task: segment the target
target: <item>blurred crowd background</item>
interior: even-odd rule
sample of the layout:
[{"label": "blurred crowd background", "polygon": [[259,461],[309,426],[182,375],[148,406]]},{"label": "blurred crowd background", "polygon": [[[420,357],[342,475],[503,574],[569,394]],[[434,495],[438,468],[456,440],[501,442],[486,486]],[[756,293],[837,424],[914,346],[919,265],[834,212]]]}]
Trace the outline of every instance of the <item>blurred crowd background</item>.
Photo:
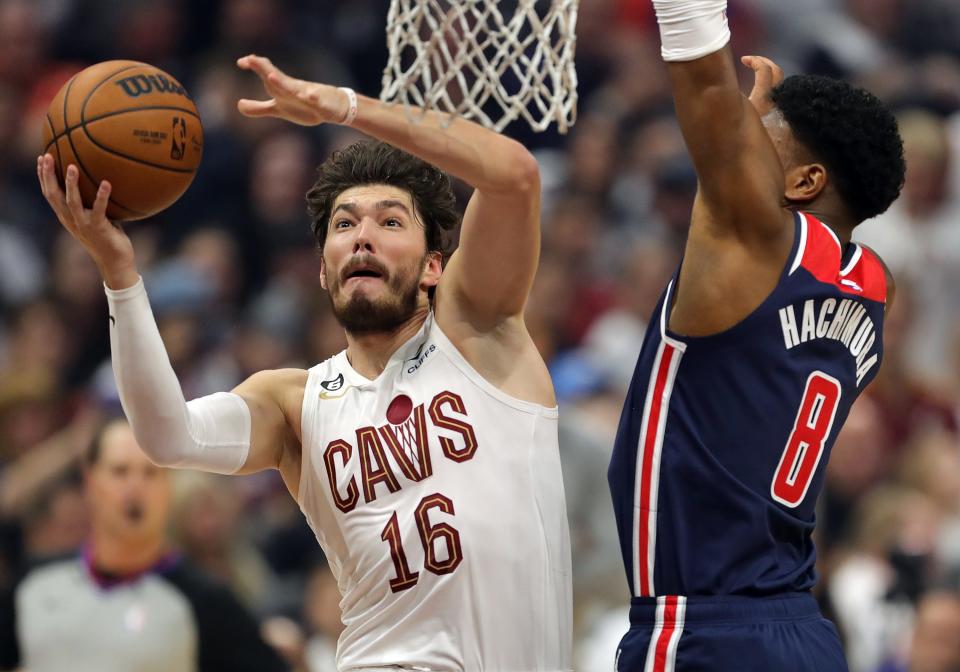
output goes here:
[{"label": "blurred crowd background", "polygon": [[[318,258],[305,213],[304,194],[328,153],[359,138],[339,126],[309,129],[239,116],[236,99],[260,96],[259,82],[233,65],[238,56],[257,51],[297,76],[342,85],[376,96],[385,59],[386,0],[0,0],[0,352],[0,587],[9,583],[30,559],[72,552],[82,544],[88,527],[78,460],[102,420],[120,412],[110,364],[105,299],[95,266],[49,212],[37,186],[34,167],[47,103],[69,76],[86,65],[115,57],[147,61],[169,71],[186,85],[202,114],[206,139],[204,160],[192,187],[175,207],[130,228],[164,341],[188,398],[228,389],[260,369],[313,366],[346,345],[318,283]],[[857,235],[883,255],[898,280],[897,298],[885,328],[885,358],[878,377],[855,407],[833,450],[818,516],[819,600],[843,635],[853,672],[949,672],[960,666],[960,2],[944,0],[730,0],[734,53],[769,55],[789,73],[808,72],[844,77],[868,87],[896,108],[909,162],[904,194],[888,213],[863,225]],[[544,189],[542,261],[528,308],[527,321],[553,374],[561,406],[561,439],[574,554],[577,671],[610,670],[618,638],[625,632],[627,592],[606,484],[606,467],[621,406],[649,316],[682,249],[696,183],[674,116],[649,0],[582,0],[578,24],[579,122],[567,137],[509,127],[540,159]],[[170,536],[185,555],[233,587],[264,624],[270,640],[311,672],[332,670],[340,598],[312,535],[276,473],[231,479],[191,473],[177,475]]]}]

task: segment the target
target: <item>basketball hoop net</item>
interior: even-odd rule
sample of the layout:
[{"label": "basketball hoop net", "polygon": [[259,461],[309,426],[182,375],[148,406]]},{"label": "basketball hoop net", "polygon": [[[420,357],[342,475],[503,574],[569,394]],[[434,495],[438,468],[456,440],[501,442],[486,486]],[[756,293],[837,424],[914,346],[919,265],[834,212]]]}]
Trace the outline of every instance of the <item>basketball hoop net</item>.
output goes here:
[{"label": "basketball hoop net", "polygon": [[453,116],[464,116],[498,132],[517,118],[524,118],[535,131],[545,131],[553,121],[563,134],[576,120],[577,82],[574,60],[578,0],[391,0],[387,24],[389,59],[384,71],[380,100],[449,113]]}]

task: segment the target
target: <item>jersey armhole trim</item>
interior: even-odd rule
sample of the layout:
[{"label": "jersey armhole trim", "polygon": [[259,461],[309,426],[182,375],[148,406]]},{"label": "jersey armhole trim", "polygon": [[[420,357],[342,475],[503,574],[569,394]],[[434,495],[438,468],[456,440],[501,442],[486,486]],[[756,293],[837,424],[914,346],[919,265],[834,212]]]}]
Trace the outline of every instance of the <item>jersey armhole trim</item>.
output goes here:
[{"label": "jersey armhole trim", "polygon": [[789,269],[788,275],[792,275],[800,266],[805,253],[808,231],[808,221],[805,214],[797,211],[796,216],[798,220],[799,240],[793,261]]},{"label": "jersey armhole trim", "polygon": [[316,389],[319,378],[319,370],[324,364],[319,364],[309,369],[304,389],[304,398],[301,411],[301,460],[297,498],[297,504],[303,510],[305,484],[310,476],[307,472],[311,463],[310,447],[314,445],[314,424],[316,420],[317,410],[315,400],[317,394]]},{"label": "jersey armhole trim", "polygon": [[441,328],[434,314],[433,319],[432,330],[436,335],[441,347],[453,365],[458,369],[474,384],[487,394],[502,403],[516,410],[533,415],[552,418],[558,417],[558,406],[548,407],[532,402],[516,398],[501,390],[483,377],[466,359]]},{"label": "jersey armhole trim", "polygon": [[660,337],[672,346],[684,352],[687,346],[696,343],[718,342],[723,339],[735,338],[748,322],[761,312],[773,298],[781,284],[801,265],[808,242],[808,232],[809,220],[806,214],[799,211],[794,211],[794,234],[790,252],[786,256],[776,283],[766,297],[747,315],[733,325],[719,332],[703,336],[689,336],[675,333],[670,331],[668,323],[673,301],[673,294],[679,281],[683,260],[667,287],[664,297],[660,317]]},{"label": "jersey armhole trim", "polygon": [[667,322],[668,316],[672,307],[674,286],[675,288],[676,278],[670,281],[667,287],[659,319],[660,332],[661,340],[665,342],[678,350],[682,353],[686,350],[686,343],[675,338],[668,334],[667,327]]},{"label": "jersey armhole trim", "polygon": [[855,250],[846,266],[840,271],[839,275],[842,277],[846,277],[856,266],[862,256],[862,249],[860,245],[856,243],[853,243]]}]

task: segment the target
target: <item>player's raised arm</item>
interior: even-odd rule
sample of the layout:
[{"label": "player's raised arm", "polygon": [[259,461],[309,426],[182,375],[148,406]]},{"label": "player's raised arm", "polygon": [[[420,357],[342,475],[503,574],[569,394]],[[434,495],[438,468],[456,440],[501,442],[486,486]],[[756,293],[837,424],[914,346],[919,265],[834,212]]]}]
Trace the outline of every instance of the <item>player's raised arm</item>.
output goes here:
[{"label": "player's raised arm", "polygon": [[94,260],[104,280],[109,303],[111,347],[113,366],[122,405],[142,449],[153,461],[164,466],[192,468],[219,473],[245,473],[279,466],[289,431],[281,405],[287,372],[271,372],[255,377],[237,389],[237,393],[220,393],[186,402],[164,346],[138,272],[130,240],[122,229],[108,221],[105,215],[111,189],[109,183],[102,182],[91,210],[83,207],[78,187],[78,169],[71,164],[65,174],[65,194],[55,176],[53,157],[48,154],[38,158],[37,172],[42,192],[62,225],[83,245]]},{"label": "player's raised arm", "polygon": [[[746,242],[784,231],[790,234],[789,216],[783,208],[784,172],[775,148],[754,106],[740,91],[734,60],[728,45],[730,35],[726,17],[726,0],[653,0],[660,28],[663,59],[667,61],[678,119],[699,178],[700,192],[694,217],[716,235],[734,234]],[[746,63],[757,70],[763,63]]]},{"label": "player's raised arm", "polygon": [[445,172],[461,178],[476,189],[464,217],[458,250],[445,270],[437,296],[437,313],[443,315],[447,297],[453,298],[458,310],[479,330],[492,329],[504,319],[521,314],[537,265],[539,251],[540,185],[536,160],[520,143],[458,117],[451,122],[447,116],[428,111],[412,122],[402,107],[384,104],[344,89],[292,78],[275,67],[267,58],[249,55],[238,60],[239,67],[257,72],[272,99],[263,101],[241,100],[238,107],[247,116],[276,116],[299,124],[348,123],[359,130],[417,156]]}]

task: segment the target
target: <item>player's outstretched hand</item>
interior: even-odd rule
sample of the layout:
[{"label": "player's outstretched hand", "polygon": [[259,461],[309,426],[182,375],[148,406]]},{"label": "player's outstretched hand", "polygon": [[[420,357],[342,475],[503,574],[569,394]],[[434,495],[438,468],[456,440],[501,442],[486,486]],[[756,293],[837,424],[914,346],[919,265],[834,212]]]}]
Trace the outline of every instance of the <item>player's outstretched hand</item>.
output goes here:
[{"label": "player's outstretched hand", "polygon": [[350,102],[346,93],[332,86],[297,79],[285,74],[268,59],[257,55],[249,55],[238,59],[237,64],[241,69],[254,71],[260,78],[267,93],[272,97],[268,100],[257,100],[241,99],[238,103],[238,110],[247,117],[276,117],[301,125],[308,126],[343,121],[348,115]]},{"label": "player's outstretched hand", "polygon": [[138,275],[135,264],[133,247],[129,238],[123,230],[109,221],[105,215],[111,191],[111,185],[106,181],[101,182],[92,208],[88,209],[83,206],[78,185],[79,173],[78,168],[72,164],[68,166],[65,178],[66,193],[61,189],[54,170],[54,158],[49,154],[45,154],[37,160],[37,173],[42,193],[65,229],[84,246],[98,267],[103,278],[112,289],[121,289],[137,283]]},{"label": "player's outstretched hand", "polygon": [[771,91],[784,80],[784,72],[776,63],[765,57],[753,55],[741,57],[741,62],[754,71],[755,80],[749,99],[756,110],[762,116],[770,112],[774,107],[770,95]]}]

